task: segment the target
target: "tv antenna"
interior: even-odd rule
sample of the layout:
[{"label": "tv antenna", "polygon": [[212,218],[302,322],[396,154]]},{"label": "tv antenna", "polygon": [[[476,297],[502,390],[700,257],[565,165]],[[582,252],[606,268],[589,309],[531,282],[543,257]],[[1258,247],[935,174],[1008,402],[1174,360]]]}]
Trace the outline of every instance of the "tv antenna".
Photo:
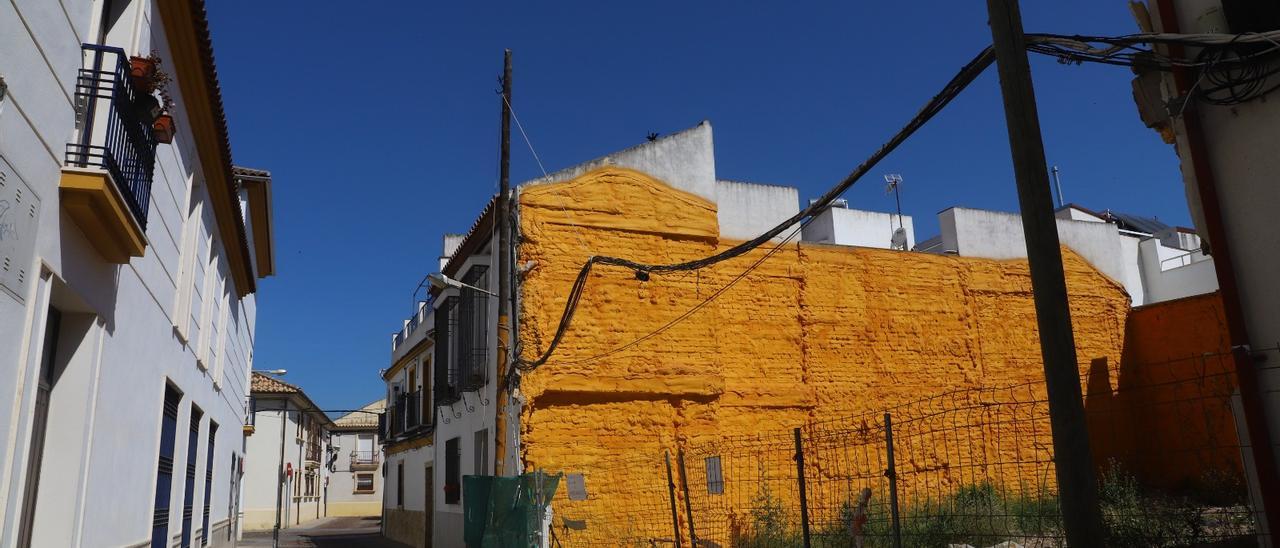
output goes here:
[{"label": "tv antenna", "polygon": [[891,238],[891,249],[905,250],[907,245],[907,241],[901,208],[900,193],[900,186],[903,180],[901,174],[885,174],[884,179],[886,183],[886,194],[891,192],[895,195],[896,210],[898,222],[898,227],[895,229]]}]

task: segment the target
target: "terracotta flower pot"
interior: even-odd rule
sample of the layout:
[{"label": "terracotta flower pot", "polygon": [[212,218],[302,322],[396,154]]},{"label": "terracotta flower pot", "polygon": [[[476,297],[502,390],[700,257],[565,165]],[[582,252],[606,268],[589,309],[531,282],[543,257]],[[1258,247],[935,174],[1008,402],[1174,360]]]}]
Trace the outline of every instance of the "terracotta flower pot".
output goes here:
[{"label": "terracotta flower pot", "polygon": [[174,121],[172,116],[168,114],[162,114],[156,118],[152,125],[153,135],[157,143],[168,144],[172,143],[174,135]]},{"label": "terracotta flower pot", "polygon": [[144,93],[148,94],[155,90],[155,77],[157,69],[157,64],[150,58],[135,56],[130,57],[131,73],[131,78],[135,87]]}]

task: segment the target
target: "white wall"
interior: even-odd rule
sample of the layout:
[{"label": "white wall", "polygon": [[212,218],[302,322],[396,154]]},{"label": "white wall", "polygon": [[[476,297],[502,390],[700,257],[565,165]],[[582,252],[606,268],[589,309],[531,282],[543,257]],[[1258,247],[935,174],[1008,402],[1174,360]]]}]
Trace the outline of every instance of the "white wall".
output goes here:
[{"label": "white wall", "polygon": [[[356,502],[381,502],[383,495],[381,440],[376,436],[376,429],[369,431],[352,431],[334,432],[331,443],[337,448],[337,456],[330,482],[328,498],[329,503]],[[353,470],[351,466],[351,453],[358,450],[358,437],[363,434],[372,436],[372,443],[370,447],[379,457],[378,466],[370,469]],[[370,493],[356,493],[356,474],[372,474],[374,490]]]},{"label": "white wall", "polygon": [[1158,302],[1211,292],[1219,289],[1213,260],[1199,251],[1191,252],[1166,247],[1155,238],[1141,241],[1139,245],[1147,296],[1150,302]]},{"label": "white wall", "polygon": [[[899,216],[894,213],[886,213],[836,207],[831,207],[819,214],[803,231],[803,240],[808,242],[890,249],[894,232],[899,226]],[[903,215],[900,222],[907,235],[907,250],[913,249],[916,243],[912,216]]]},{"label": "white wall", "polygon": [[[131,545],[150,541],[164,387],[168,381],[184,392],[179,407],[175,478],[171,499],[169,535],[180,534],[186,454],[197,452],[192,534],[199,539],[210,423],[219,424],[214,450],[210,529],[228,525],[232,458],[242,453],[241,431],[253,334],[254,297],[220,303],[221,292],[199,292],[208,307],[226,306],[226,319],[190,330],[187,342],[174,335],[175,305],[180,284],[179,267],[192,181],[202,179],[180,90],[173,86],[178,132],[172,144],[158,146],[146,236],[146,255],[123,266],[105,263],[62,209],[58,189],[65,146],[74,136],[74,82],[81,63],[80,43],[93,41],[92,20],[101,3],[36,0],[0,3],[0,72],[10,89],[0,105],[0,158],[7,182],[23,182],[41,202],[34,231],[34,252],[18,261],[29,275],[25,285],[13,293],[0,290],[0,363],[14,366],[0,367],[0,484],[0,548],[14,545],[25,484],[37,374],[48,304],[78,315],[79,328],[71,329],[64,323],[62,344],[74,349],[53,398],[64,402],[50,418],[37,516],[37,545]],[[153,2],[135,0],[121,19],[111,43],[131,53],[157,51],[168,63],[169,53]],[[212,231],[215,285],[235,292],[222,260],[223,244]],[[197,447],[188,447],[186,432],[192,404],[204,411]],[[214,356],[204,367],[197,366],[195,344],[205,330]],[[50,525],[45,509],[56,501],[56,525]],[[195,196],[207,200],[205,188],[196,187]],[[209,540],[225,542],[225,535],[213,534]]]},{"label": "white wall", "polygon": [[717,199],[716,192],[716,177],[711,122],[703,121],[694,127],[622,150],[572,167],[551,173],[545,177],[526,182],[525,185],[559,182],[570,180],[582,174],[604,166],[619,166],[641,171],[664,182],[673,187],[697,195],[714,203]]},{"label": "white wall", "polygon": [[[1015,214],[956,207],[938,213],[944,249],[966,256],[1006,259],[1026,257],[1026,247],[1021,218]],[[1126,245],[1115,224],[1084,221],[1076,221],[1058,218],[1057,223],[1060,241],[1084,258],[1105,275],[1122,285],[1136,304],[1145,303],[1139,267],[1136,261],[1136,254],[1126,254]]]},{"label": "white wall", "polygon": [[[799,212],[798,189],[791,187],[722,180],[716,182],[716,202],[720,237],[733,240],[749,240],[759,236]],[[772,240],[781,242],[790,232],[790,228]]]}]

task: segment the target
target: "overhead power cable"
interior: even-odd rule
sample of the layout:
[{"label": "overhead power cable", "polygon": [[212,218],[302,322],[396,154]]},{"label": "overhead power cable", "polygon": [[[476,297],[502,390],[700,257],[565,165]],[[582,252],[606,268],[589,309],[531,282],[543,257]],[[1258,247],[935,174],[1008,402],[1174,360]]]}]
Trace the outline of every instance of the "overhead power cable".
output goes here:
[{"label": "overhead power cable", "polygon": [[621,267],[634,271],[636,277],[643,280],[656,273],[697,270],[743,255],[773,239],[789,227],[794,226],[822,211],[862,177],[880,161],[937,114],[994,61],[993,49],[988,46],[961,68],[955,76],[900,130],[847,176],[807,207],[760,235],[708,257],[674,264],[648,264],[616,257],[594,255],[583,264],[571,289],[555,332],[546,350],[535,360],[517,358],[516,367],[527,372],[546,363],[556,350],[570,326],[593,267],[598,264]]},{"label": "overhead power cable", "polygon": [[[1109,37],[1043,34],[1026,35],[1028,51],[1056,57],[1062,63],[1079,63],[1088,62],[1131,67],[1137,70],[1171,70],[1175,68],[1189,68],[1198,70],[1196,84],[1181,101],[1180,113],[1192,97],[1209,104],[1227,106],[1243,103],[1263,96],[1279,88],[1280,84],[1268,85],[1268,78],[1280,72],[1280,30],[1261,33],[1226,34],[1178,34],[1154,33]],[[1194,58],[1175,58],[1167,56],[1152,48],[1138,47],[1142,45],[1173,45],[1200,48]]]}]

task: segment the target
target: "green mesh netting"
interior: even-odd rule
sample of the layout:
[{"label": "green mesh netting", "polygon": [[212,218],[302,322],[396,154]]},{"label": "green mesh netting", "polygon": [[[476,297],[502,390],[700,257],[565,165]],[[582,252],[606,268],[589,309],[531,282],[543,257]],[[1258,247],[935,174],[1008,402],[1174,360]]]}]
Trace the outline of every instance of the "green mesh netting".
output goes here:
[{"label": "green mesh netting", "polygon": [[514,477],[475,476],[463,476],[464,522],[464,539],[467,546],[472,548],[525,547],[537,548],[543,517],[561,479],[561,474],[550,475],[537,471]]}]

